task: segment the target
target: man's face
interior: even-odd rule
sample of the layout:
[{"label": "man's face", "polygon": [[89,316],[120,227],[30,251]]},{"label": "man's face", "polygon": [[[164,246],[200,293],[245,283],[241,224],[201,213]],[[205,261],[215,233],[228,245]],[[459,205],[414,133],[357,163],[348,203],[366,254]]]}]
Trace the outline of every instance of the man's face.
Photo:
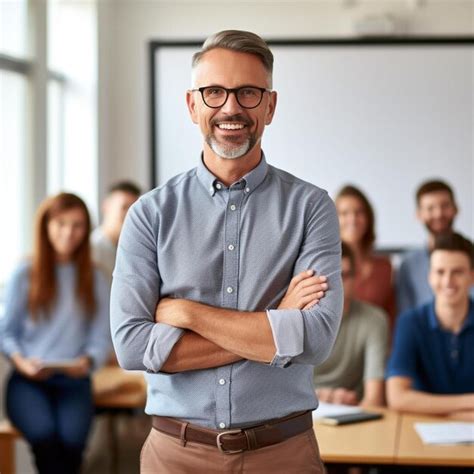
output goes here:
[{"label": "man's face", "polygon": [[[193,122],[199,125],[206,145],[218,156],[229,159],[234,159],[242,157],[252,150],[260,142],[265,125],[271,124],[276,104],[276,92],[264,92],[262,100],[259,106],[253,109],[246,109],[240,106],[234,94],[230,94],[226,102],[222,107],[214,109],[205,105],[199,92],[187,92],[187,103]],[[227,88],[235,88],[243,86],[254,86],[264,88],[270,88],[268,74],[259,58],[253,54],[242,53],[220,48],[216,48],[207,52],[195,68],[193,88],[209,86],[221,86]]]},{"label": "man's face", "polygon": [[368,223],[367,215],[363,204],[357,197],[351,196],[340,196],[336,202],[336,206],[339,219],[341,239],[343,241],[350,244],[359,244],[367,231]]},{"label": "man's face", "polygon": [[114,191],[104,200],[103,211],[105,221],[117,228],[121,229],[128,210],[130,207],[138,198],[135,194],[123,191]]},{"label": "man's face", "polygon": [[70,259],[82,243],[86,237],[87,227],[87,217],[82,208],[75,207],[61,212],[56,216],[48,221],[47,226],[47,232],[48,238],[53,248],[57,258],[65,261]]},{"label": "man's face", "polygon": [[451,231],[454,219],[457,213],[457,209],[448,192],[444,191],[436,191],[422,195],[419,201],[417,211],[417,217],[425,226],[432,235],[436,235]]},{"label": "man's face", "polygon": [[343,313],[344,315],[348,313],[353,296],[354,276],[354,270],[351,265],[351,260],[347,257],[343,257],[341,260],[341,274],[343,283],[344,295],[344,302]]},{"label": "man's face", "polygon": [[458,251],[436,250],[431,253],[430,263],[429,282],[435,296],[436,302],[445,305],[452,306],[456,306],[466,301],[469,297],[469,290],[474,281],[474,272],[470,265],[469,257],[465,253]]}]

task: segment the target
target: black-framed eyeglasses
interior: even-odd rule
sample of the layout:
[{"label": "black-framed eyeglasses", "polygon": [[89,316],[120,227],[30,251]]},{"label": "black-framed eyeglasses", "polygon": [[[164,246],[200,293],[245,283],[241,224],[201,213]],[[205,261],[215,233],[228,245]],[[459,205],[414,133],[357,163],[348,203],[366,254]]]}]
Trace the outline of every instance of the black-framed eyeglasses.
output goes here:
[{"label": "black-framed eyeglasses", "polygon": [[266,88],[262,88],[254,86],[244,86],[230,89],[219,86],[208,86],[190,90],[194,92],[199,91],[206,106],[213,108],[221,108],[226,102],[230,93],[234,93],[237,101],[240,106],[246,109],[252,109],[258,107],[262,100],[264,92],[270,92],[273,90]]}]

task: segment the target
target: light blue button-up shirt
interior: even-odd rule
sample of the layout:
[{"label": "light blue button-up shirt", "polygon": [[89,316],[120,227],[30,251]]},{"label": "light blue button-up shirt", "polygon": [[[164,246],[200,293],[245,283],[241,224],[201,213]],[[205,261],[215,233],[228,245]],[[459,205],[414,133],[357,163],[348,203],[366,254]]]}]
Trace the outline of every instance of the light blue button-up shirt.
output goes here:
[{"label": "light blue button-up shirt", "polygon": [[[331,351],[340,322],[343,296],[340,275],[340,246],[338,220],[333,203],[326,192],[287,173],[268,165],[263,157],[258,166],[240,180],[228,187],[218,181],[201,162],[198,167],[174,178],[140,198],[129,211],[121,234],[112,286],[111,307],[112,336],[120,364],[127,369],[146,370],[148,383],[147,413],[178,418],[207,427],[222,428],[239,427],[318,407],[312,381],[313,367],[323,362]],[[215,368],[170,374],[159,371],[184,330],[154,321],[155,308],[160,298],[167,296],[192,300],[213,306],[248,311],[267,311],[277,351],[271,365],[248,360]],[[328,277],[329,289],[319,304],[308,310],[276,310],[293,275],[310,268]]]},{"label": "light blue button-up shirt", "polygon": [[56,264],[55,275],[57,284],[56,298],[46,318],[43,314],[36,320],[32,319],[28,306],[28,296],[31,264],[25,261],[15,271],[7,284],[5,296],[5,314],[1,321],[0,340],[0,348],[8,357],[17,352],[26,357],[35,357],[45,361],[71,360],[80,356],[87,355],[93,359],[94,369],[104,364],[111,350],[109,320],[109,284],[107,279],[98,269],[94,269],[94,291],[96,302],[95,314],[88,317],[84,314],[84,310],[76,295],[76,283],[77,271],[74,263]]}]

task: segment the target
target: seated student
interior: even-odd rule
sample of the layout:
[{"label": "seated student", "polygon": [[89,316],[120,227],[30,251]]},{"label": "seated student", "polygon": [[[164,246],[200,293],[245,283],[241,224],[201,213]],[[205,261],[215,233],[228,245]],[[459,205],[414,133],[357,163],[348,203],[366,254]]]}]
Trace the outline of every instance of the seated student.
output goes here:
[{"label": "seated student", "polygon": [[127,181],[123,181],[115,184],[110,187],[102,205],[103,223],[93,231],[91,235],[91,242],[93,258],[107,273],[111,279],[117,251],[117,245],[126,214],[131,205],[139,198],[141,192],[138,186],[131,182]]},{"label": "seated student", "polygon": [[469,297],[469,290],[474,278],[474,248],[472,242],[455,233],[436,236],[433,245],[430,260],[429,282],[434,294],[434,300],[415,309],[407,311],[398,318],[392,352],[387,369],[387,396],[390,407],[402,411],[448,416],[458,419],[474,419],[474,300]]},{"label": "seated student", "polygon": [[12,363],[13,370],[7,383],[6,396],[6,411],[11,421],[31,445],[38,471],[42,474],[71,474],[79,472],[93,413],[90,372],[103,363],[109,351],[109,283],[106,277],[92,266],[89,243],[90,219],[84,201],[72,194],[62,193],[44,201],[37,212],[33,255],[31,260],[19,265],[6,288],[5,312],[0,340],[2,350]]},{"label": "seated student", "polygon": [[314,370],[314,382],[319,400],[325,402],[370,406],[384,405],[384,372],[388,339],[388,322],[386,314],[380,309],[367,303],[353,299],[354,289],[354,257],[349,247],[342,242],[342,253],[341,268],[344,291],[344,300],[343,315],[340,329],[332,352],[328,359]]},{"label": "seated student", "polygon": [[[430,251],[437,235],[453,232],[454,221],[458,211],[454,193],[451,187],[443,181],[434,180],[422,183],[416,191],[416,214],[418,219],[425,227],[428,233],[428,240],[425,246],[407,253],[403,258],[398,271],[396,280],[398,313],[417,307],[429,301],[434,297],[428,281]],[[474,297],[474,287],[471,287],[471,296]]]}]

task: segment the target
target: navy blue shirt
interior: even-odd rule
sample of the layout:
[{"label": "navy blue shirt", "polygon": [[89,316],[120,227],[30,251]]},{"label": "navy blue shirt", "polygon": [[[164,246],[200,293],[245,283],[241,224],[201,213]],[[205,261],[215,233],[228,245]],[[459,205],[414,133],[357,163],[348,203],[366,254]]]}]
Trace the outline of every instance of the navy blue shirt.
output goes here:
[{"label": "navy blue shirt", "polygon": [[470,299],[468,314],[461,331],[457,334],[443,328],[435,315],[434,301],[403,313],[398,319],[396,326],[393,346],[386,373],[387,378],[394,376],[410,377],[413,381],[413,389],[438,394],[458,394],[474,392],[474,300]]}]

